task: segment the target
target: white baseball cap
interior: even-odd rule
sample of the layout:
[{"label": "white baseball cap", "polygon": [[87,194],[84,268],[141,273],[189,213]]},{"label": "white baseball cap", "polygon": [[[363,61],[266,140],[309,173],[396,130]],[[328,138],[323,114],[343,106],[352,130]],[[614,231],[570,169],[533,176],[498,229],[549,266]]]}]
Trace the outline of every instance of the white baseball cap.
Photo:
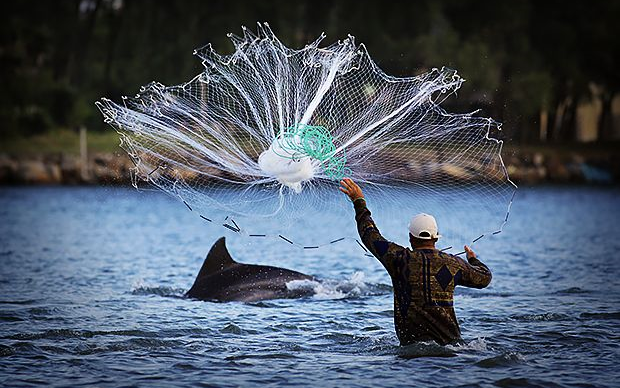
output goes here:
[{"label": "white baseball cap", "polygon": [[421,213],[412,218],[410,222],[408,227],[410,234],[417,238],[422,239],[430,239],[442,237],[438,233],[437,223],[435,219],[432,215]]}]

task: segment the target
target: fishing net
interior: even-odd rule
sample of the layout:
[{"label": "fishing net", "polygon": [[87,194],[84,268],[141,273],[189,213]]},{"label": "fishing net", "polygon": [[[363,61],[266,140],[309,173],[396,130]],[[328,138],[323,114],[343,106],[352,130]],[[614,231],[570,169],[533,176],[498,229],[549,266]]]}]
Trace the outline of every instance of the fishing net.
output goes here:
[{"label": "fishing net", "polygon": [[247,237],[272,238],[308,249],[357,239],[351,204],[338,190],[338,180],[347,175],[361,185],[380,229],[390,239],[407,242],[407,223],[414,214],[424,212],[436,215],[445,246],[472,242],[482,236],[500,232],[506,222],[515,189],[508,176],[500,155],[502,142],[492,136],[500,126],[490,118],[480,117],[477,112],[458,114],[448,113],[439,105],[461,87],[463,80],[453,69],[435,69],[414,77],[399,78],[386,75],[375,65],[363,45],[357,45],[352,36],[325,47],[319,47],[324,35],[298,51],[284,46],[266,24],[259,24],[257,35],[243,27],[243,36],[229,35],[236,49],[231,55],[220,55],[209,45],[194,52],[203,61],[204,71],[185,84],[168,87],[156,82],[143,87],[137,96],[116,103],[104,98],[97,103],[106,121],[120,134],[121,144],[134,162],[134,185],[144,180],[181,201],[206,222]]}]

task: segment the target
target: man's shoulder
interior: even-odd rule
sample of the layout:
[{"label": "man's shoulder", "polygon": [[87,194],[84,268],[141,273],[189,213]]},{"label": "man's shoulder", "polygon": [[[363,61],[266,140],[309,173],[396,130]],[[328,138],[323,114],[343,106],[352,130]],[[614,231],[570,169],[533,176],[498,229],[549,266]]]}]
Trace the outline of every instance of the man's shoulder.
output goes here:
[{"label": "man's shoulder", "polygon": [[411,257],[419,258],[423,258],[437,260],[445,260],[445,254],[437,249],[416,249],[406,248],[407,252],[409,253]]},{"label": "man's shoulder", "polygon": [[440,256],[441,258],[446,264],[462,268],[466,263],[464,259],[456,255],[447,253],[445,252],[440,252]]},{"label": "man's shoulder", "polygon": [[432,258],[433,260],[440,261],[447,263],[459,263],[463,260],[461,258],[455,255],[436,249],[418,249],[410,250],[412,249],[407,249],[411,254],[413,256]]}]

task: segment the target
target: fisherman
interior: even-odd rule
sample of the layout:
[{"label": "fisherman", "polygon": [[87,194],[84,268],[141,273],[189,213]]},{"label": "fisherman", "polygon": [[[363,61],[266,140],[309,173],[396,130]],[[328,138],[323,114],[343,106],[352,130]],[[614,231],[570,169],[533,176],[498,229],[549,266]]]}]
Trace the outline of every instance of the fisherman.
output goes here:
[{"label": "fisherman", "polygon": [[340,190],[350,198],[354,205],[358,231],[363,243],[381,263],[386,269],[392,280],[394,292],[394,317],[396,332],[401,344],[406,345],[419,341],[433,340],[442,345],[453,343],[460,339],[460,328],[453,307],[453,292],[456,285],[481,289],[489,285],[492,275],[488,267],[478,260],[475,253],[466,245],[465,249],[467,261],[455,256],[437,250],[435,244],[440,236],[433,216],[421,213],[413,217],[409,224],[409,237],[411,248],[405,248],[387,240],[381,235],[374,222],[368,209],[361,188],[349,178],[341,181]]}]

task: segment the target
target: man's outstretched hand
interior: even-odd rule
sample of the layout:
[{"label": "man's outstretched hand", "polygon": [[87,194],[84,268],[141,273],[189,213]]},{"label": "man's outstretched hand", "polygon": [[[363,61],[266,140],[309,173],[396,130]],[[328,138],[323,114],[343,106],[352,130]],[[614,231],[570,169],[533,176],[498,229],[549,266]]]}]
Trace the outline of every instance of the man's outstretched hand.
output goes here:
[{"label": "man's outstretched hand", "polygon": [[466,257],[469,259],[472,258],[476,258],[476,255],[474,251],[466,245],[464,247],[466,253]]},{"label": "man's outstretched hand", "polygon": [[364,196],[361,189],[352,179],[346,178],[340,181],[341,186],[339,189],[349,197],[351,201],[354,201],[361,198],[363,200]]}]

